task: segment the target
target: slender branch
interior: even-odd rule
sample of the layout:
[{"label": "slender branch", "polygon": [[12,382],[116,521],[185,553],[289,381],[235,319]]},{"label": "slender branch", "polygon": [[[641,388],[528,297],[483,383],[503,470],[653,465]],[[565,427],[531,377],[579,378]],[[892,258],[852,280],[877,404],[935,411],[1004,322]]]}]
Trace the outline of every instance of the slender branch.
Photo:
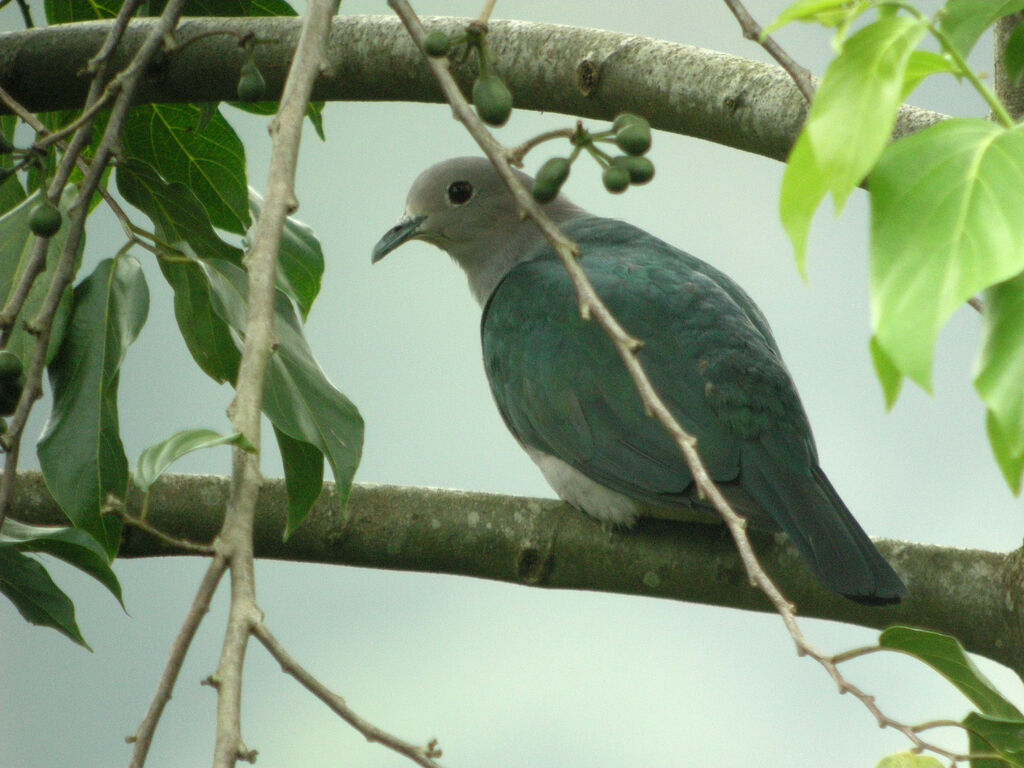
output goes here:
[{"label": "slender branch", "polygon": [[226,570],[227,564],[225,557],[218,555],[213,560],[207,570],[181,628],[170,650],[170,657],[158,684],[156,692],[145,717],[133,736],[126,740],[134,745],[130,768],[140,768],[144,765],[159,721],[165,707],[170,698],[194,636],[207,612],[220,580]]},{"label": "slender branch", "polygon": [[190,540],[170,535],[148,522],[144,518],[131,515],[122,509],[116,512],[117,516],[126,524],[146,533],[168,546],[191,554],[211,556],[216,554],[216,546],[200,544]]},{"label": "slender branch", "polygon": [[[270,126],[273,143],[266,198],[254,227],[253,246],[246,258],[249,285],[245,339],[236,385],[236,396],[228,410],[234,428],[259,450],[261,410],[266,367],[272,353],[275,282],[281,235],[286,217],[297,208],[294,185],[302,127],[315,80],[328,64],[326,49],[332,20],[340,0],[310,0],[278,110]],[[242,747],[240,710],[244,659],[249,636],[262,619],[255,598],[253,539],[253,518],[261,482],[258,453],[236,448],[233,452],[232,487],[224,522],[218,541],[225,549],[231,571],[231,601],[228,625],[215,678],[218,692],[217,732],[214,759],[214,768],[230,768],[239,758],[250,759],[255,755]]]},{"label": "slender branch", "polygon": [[390,734],[365,720],[351,709],[342,697],[332,692],[297,662],[276,639],[262,621],[253,627],[253,634],[281,666],[283,671],[291,676],[369,741],[378,743],[406,757],[424,768],[441,768],[433,758],[441,757],[441,751],[433,740],[425,747],[406,742]]},{"label": "slender branch", "polygon": [[763,37],[764,30],[748,11],[741,0],[724,0],[726,5],[736,18],[746,39],[759,43],[770,56],[788,73],[808,104],[813,101],[815,90],[812,76],[809,70],[798,63],[788,55],[785,50],[770,37]]}]

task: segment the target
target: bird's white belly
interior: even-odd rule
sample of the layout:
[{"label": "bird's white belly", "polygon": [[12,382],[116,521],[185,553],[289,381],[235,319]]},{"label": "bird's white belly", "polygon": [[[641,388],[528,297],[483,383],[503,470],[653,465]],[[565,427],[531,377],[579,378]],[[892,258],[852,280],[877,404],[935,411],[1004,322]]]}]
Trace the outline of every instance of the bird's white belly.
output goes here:
[{"label": "bird's white belly", "polygon": [[560,459],[527,446],[523,446],[530,458],[537,464],[545,478],[560,498],[603,523],[619,526],[632,526],[641,512],[637,502],[618,492],[604,487]]}]

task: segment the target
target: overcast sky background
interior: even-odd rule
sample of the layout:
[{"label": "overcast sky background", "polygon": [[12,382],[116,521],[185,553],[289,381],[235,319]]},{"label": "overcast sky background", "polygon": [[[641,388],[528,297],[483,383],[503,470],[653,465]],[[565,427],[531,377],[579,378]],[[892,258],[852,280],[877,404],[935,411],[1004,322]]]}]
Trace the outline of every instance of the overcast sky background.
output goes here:
[{"label": "overcast sky background", "polygon": [[[778,617],[638,597],[539,590],[464,578],[263,562],[257,566],[258,594],[268,625],[293,655],[370,720],[410,741],[441,740],[444,766],[821,766],[868,766],[908,745],[899,734],[879,730],[862,704],[840,695],[817,664],[797,657]],[[603,191],[596,170],[575,171],[566,191],[575,202],[596,213],[628,220],[722,268],[747,289],[770,319],[815,430],[824,469],[870,535],[1007,552],[1021,543],[1021,506],[1001,479],[984,436],[983,410],[969,383],[980,319],[966,308],[953,318],[937,349],[934,397],[909,385],[888,415],[868,355],[867,197],[858,191],[838,222],[827,211],[816,219],[810,244],[810,285],[801,282],[776,213],[782,164],[694,139],[657,133],[651,155],[658,169],[654,183],[615,197]],[[540,474],[508,435],[491,401],[479,357],[478,312],[461,273],[443,253],[425,244],[410,243],[371,269],[370,249],[401,212],[408,186],[421,170],[439,159],[478,151],[444,105],[335,103],[325,109],[326,145],[307,129],[298,182],[299,216],[320,236],[328,263],[323,289],[308,324],[309,340],[328,376],[358,405],[367,422],[365,450],[357,481],[446,487],[532,496],[553,496]],[[102,588],[58,565],[50,571],[75,601],[91,654],[50,630],[28,626],[8,603],[0,600],[0,765],[15,767],[67,765],[97,768],[128,763],[125,741],[145,713],[171,644],[207,563],[202,559],[117,562],[128,616]],[[206,379],[193,364],[175,328],[169,292],[151,258],[142,253],[151,289],[150,320],[129,356],[120,379],[123,439],[132,465],[143,447],[187,426],[229,430],[224,412],[232,393]],[[404,766],[410,763],[359,737],[281,672],[257,643],[247,658],[243,735],[263,766]],[[723,3],[504,1],[494,17],[612,29],[765,59],[759,47],[745,40]],[[190,654],[149,756],[152,768],[207,764],[212,751],[216,695],[198,682],[215,670],[224,628],[227,589],[224,584]],[[911,660],[869,658],[843,667],[857,685],[875,694],[886,713],[909,722],[963,717],[969,705],[952,687]],[[980,101],[945,77],[912,96],[915,104],[959,115],[984,115]],[[245,141],[252,185],[263,191],[270,145],[264,123],[224,107]],[[831,53],[825,32],[795,27],[777,35],[790,52],[820,75]],[[817,646],[836,652],[875,641],[874,631],[808,620],[802,626]],[[516,112],[498,137],[511,145],[543,130],[572,124],[564,115]],[[482,2],[414,2],[420,14],[477,15]],[[181,464],[181,471],[228,473],[228,450],[222,449]],[[110,227],[90,234],[88,261],[112,255],[122,242]],[[1024,703],[1020,682],[1009,672],[982,659],[978,663],[1017,703]],[[763,24],[770,22],[786,3],[766,0],[747,4]],[[343,13],[387,13],[380,0],[351,0]],[[0,13],[4,29],[20,26],[12,6]],[[264,474],[280,476],[280,460],[267,454]],[[534,172],[549,152],[531,155],[527,169]],[[946,743],[963,750],[966,741],[956,733]],[[36,466],[30,450],[22,466]]]}]

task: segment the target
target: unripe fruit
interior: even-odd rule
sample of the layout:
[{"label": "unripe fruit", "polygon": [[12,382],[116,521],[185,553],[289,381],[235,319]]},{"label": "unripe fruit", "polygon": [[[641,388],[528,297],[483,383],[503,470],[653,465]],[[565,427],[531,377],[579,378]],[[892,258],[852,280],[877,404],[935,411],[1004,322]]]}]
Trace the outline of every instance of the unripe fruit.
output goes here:
[{"label": "unripe fruit", "polygon": [[628,123],[616,132],[615,141],[618,147],[627,154],[637,156],[641,155],[648,151],[651,145],[651,136],[649,127],[645,121]]},{"label": "unripe fruit", "polygon": [[262,99],[266,91],[266,83],[261,73],[251,57],[243,65],[240,71],[240,77],[237,86],[237,93],[240,100],[250,102]]},{"label": "unripe fruit", "polygon": [[0,351],[0,381],[9,382],[16,382],[23,373],[23,365],[19,356],[15,353],[5,349]]},{"label": "unripe fruit", "polygon": [[46,199],[41,199],[32,209],[29,215],[28,224],[32,233],[42,238],[49,238],[58,232],[62,224],[62,218],[58,209]]},{"label": "unripe fruit", "polygon": [[497,127],[504,125],[508,120],[512,107],[512,96],[509,90],[500,77],[492,74],[477,78],[472,89],[472,97],[473,103],[479,116],[485,123]]},{"label": "unripe fruit", "polygon": [[637,123],[648,124],[644,117],[628,112],[624,112],[616,116],[612,125],[612,130],[616,133],[628,124]]},{"label": "unripe fruit", "polygon": [[602,175],[602,180],[606,189],[610,192],[618,194],[626,190],[630,182],[630,177],[627,170],[617,165],[610,165],[604,171]]},{"label": "unripe fruit", "polygon": [[447,35],[441,30],[434,30],[427,34],[423,43],[423,49],[426,54],[433,57],[443,57],[450,51],[450,41]]},{"label": "unripe fruit", "polygon": [[612,159],[612,164],[618,167],[625,169],[629,174],[630,182],[635,185],[641,185],[647,183],[653,178],[655,169],[653,163],[645,157],[631,156],[620,156]]},{"label": "unripe fruit", "polygon": [[546,161],[538,171],[532,190],[532,195],[536,201],[543,204],[549,202],[555,198],[568,176],[570,169],[569,159],[558,157],[554,157]]}]

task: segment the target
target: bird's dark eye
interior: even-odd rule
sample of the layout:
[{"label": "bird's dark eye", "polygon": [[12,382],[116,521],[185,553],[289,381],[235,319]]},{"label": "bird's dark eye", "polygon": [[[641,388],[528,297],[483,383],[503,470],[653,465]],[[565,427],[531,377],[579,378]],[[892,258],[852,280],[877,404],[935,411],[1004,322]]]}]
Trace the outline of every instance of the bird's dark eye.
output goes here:
[{"label": "bird's dark eye", "polygon": [[455,205],[461,205],[465,203],[472,197],[474,190],[470,182],[466,181],[456,181],[449,185],[447,192],[449,201]]}]

